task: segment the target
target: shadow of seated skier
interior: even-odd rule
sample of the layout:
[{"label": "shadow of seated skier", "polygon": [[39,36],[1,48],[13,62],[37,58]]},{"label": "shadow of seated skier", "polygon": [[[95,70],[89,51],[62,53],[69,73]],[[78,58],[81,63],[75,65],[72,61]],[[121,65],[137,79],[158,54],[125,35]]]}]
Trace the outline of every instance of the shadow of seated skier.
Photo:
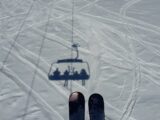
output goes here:
[{"label": "shadow of seated skier", "polygon": [[61,74],[58,68],[55,68],[57,69],[53,72],[53,76],[52,76],[54,80],[60,80],[61,79],[61,75],[59,74]]},{"label": "shadow of seated skier", "polygon": [[80,79],[83,80],[90,78],[89,77],[89,76],[86,71],[87,70],[83,69],[80,71]]},{"label": "shadow of seated skier", "polygon": [[68,70],[65,70],[63,76],[64,81],[65,80],[64,86],[68,86],[68,80],[70,79],[69,72]]},{"label": "shadow of seated skier", "polygon": [[74,79],[72,80],[79,80],[80,76],[78,72],[79,71],[75,71],[72,78]]},{"label": "shadow of seated skier", "polygon": [[86,81],[89,77],[89,76],[86,71],[85,69],[81,69],[79,76],[79,79],[82,80],[82,85],[85,85],[85,79]]}]

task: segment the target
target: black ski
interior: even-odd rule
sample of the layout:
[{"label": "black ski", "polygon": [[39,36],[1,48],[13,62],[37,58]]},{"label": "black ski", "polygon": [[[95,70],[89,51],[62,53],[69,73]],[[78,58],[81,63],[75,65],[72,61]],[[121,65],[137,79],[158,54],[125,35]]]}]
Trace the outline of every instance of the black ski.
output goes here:
[{"label": "black ski", "polygon": [[92,94],[89,99],[88,106],[89,104],[89,110],[90,120],[105,120],[104,106],[104,102],[103,98],[100,94],[94,93],[96,94]]},{"label": "black ski", "polygon": [[71,94],[69,98],[69,120],[85,120],[85,100],[83,94],[79,92],[75,92],[71,93]]}]

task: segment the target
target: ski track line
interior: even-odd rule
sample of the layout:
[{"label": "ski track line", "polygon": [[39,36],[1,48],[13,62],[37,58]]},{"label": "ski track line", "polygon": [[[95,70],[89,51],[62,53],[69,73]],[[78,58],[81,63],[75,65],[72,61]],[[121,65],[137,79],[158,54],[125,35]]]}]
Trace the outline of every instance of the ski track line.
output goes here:
[{"label": "ski track line", "polygon": [[153,42],[145,41],[143,39],[143,43],[151,46],[155,46],[152,48],[156,47],[160,49],[160,48],[159,44],[157,44]]},{"label": "ski track line", "polygon": [[120,55],[119,54],[119,53],[114,51],[113,49],[109,48],[108,49],[105,45],[101,45],[101,47],[105,49],[107,51],[111,52],[113,56],[114,54],[115,58],[118,57],[124,60],[128,61],[132,63],[132,61],[128,59],[125,58],[127,57]]},{"label": "ski track line", "polygon": [[[38,58],[38,55],[31,51],[27,49],[18,43],[16,41],[16,45],[22,50],[26,52],[25,53],[32,55],[36,58]],[[45,62],[45,66],[46,65],[49,67],[50,66],[47,62],[43,57],[40,57],[40,62],[41,60],[44,64]]]},{"label": "ski track line", "polygon": [[[107,9],[105,9],[102,7],[98,5],[95,5],[98,7],[111,14],[111,15],[118,16],[116,17],[121,18],[125,20],[129,20],[133,22],[136,22],[141,25],[138,26],[142,27],[142,29],[146,30],[146,29],[150,31],[154,31],[155,33],[159,35],[160,29],[160,27],[158,27],[154,25],[148,23],[134,18],[127,16],[122,16],[122,15],[111,11]],[[130,24],[129,24],[127,25],[132,25]],[[144,27],[141,26],[142,24],[143,26]],[[145,27],[149,26],[148,27],[148,28]]]},{"label": "ski track line", "polygon": [[[46,21],[45,20],[45,22],[46,22]],[[26,29],[25,28],[25,30],[26,30]]]},{"label": "ski track line", "polygon": [[[149,70],[148,72],[148,68],[146,71],[145,67],[144,69],[142,65],[139,66],[141,66],[141,70],[140,73],[141,73],[148,76],[151,81],[152,82],[156,85],[160,87],[160,83],[159,82],[154,80],[153,77],[156,77],[158,79],[159,78],[158,74],[157,76],[155,72],[155,74],[153,73],[151,74]],[[132,71],[132,67],[131,69],[127,68],[127,69],[116,65],[112,65],[112,63],[106,62],[108,64],[114,67],[116,67],[120,69],[123,69],[128,71]],[[143,63],[138,63],[141,64],[145,64]],[[152,75],[152,79],[151,77]],[[104,67],[104,69],[105,69],[105,68]],[[157,73],[158,73],[158,72],[157,71]],[[154,74],[154,75],[153,76],[153,74]]]},{"label": "ski track line", "polygon": [[[20,16],[25,15],[27,15],[28,12],[25,12],[21,13],[8,16],[1,17],[0,20],[7,19]],[[64,0],[60,0],[62,1],[58,1],[57,3],[54,4],[56,5]],[[43,6],[41,9],[48,8],[45,6]],[[39,0],[37,0],[37,1],[38,1]]]},{"label": "ski track line", "polygon": [[[17,45],[29,53],[36,57],[37,57],[37,55],[25,48],[17,43],[16,42]],[[154,65],[156,68],[157,66],[157,64],[153,65],[155,64],[149,64],[141,60],[139,60],[143,62],[140,62],[141,64],[147,66],[145,65],[152,67]],[[42,58],[41,57],[41,61],[45,62],[47,66],[49,66],[47,62]],[[106,58],[103,56],[105,59],[109,59],[107,58]],[[129,61],[128,60],[128,62],[129,62]],[[159,67],[160,67],[160,66],[159,65]]]},{"label": "ski track line", "polygon": [[[71,13],[68,13],[59,18],[56,18],[50,19],[50,23],[52,21],[53,22],[57,22],[55,21],[59,22],[61,19],[61,21],[65,20],[72,15],[69,14]],[[48,21],[46,20],[41,22],[35,23],[29,26],[25,29],[21,30],[21,33],[30,28],[32,28],[37,25],[42,25],[46,23]],[[84,8],[88,6],[90,6],[96,2],[92,3],[91,3],[83,7],[77,9],[77,11],[79,11]],[[62,1],[63,1],[64,0],[62,0]],[[97,0],[97,1],[98,1],[99,0]],[[53,7],[53,9],[54,9],[54,8]]]},{"label": "ski track line", "polygon": [[[61,38],[61,37],[54,34],[55,35],[51,34],[47,34],[46,39],[51,41],[54,42],[55,42],[69,49],[71,49],[71,42],[64,40],[64,38]],[[88,50],[84,48],[80,48],[79,51],[84,53],[88,53],[90,54],[92,53]],[[44,32],[40,30],[36,29],[33,29],[35,32],[41,36],[42,36],[42,35]],[[55,40],[51,39],[54,37],[54,39],[57,39]],[[51,37],[48,37],[49,36]],[[65,44],[64,45],[64,43],[65,43]],[[66,44],[67,44],[67,45],[66,46]]]},{"label": "ski track line", "polygon": [[[26,87],[27,85],[28,89],[29,87],[28,85],[24,83]],[[42,98],[44,102],[46,102],[42,97],[41,100]],[[41,97],[40,95],[38,98]],[[19,81],[23,82],[20,80],[19,80]],[[32,91],[36,92],[33,90],[32,90]],[[34,97],[33,94],[32,96]],[[38,94],[37,92],[36,94]],[[23,88],[23,87],[22,86],[22,88]],[[30,89],[31,89],[32,88],[30,88]],[[48,106],[48,103],[47,104]]]},{"label": "ski track line", "polygon": [[139,64],[140,63],[145,66],[153,67],[157,67],[160,68],[160,64],[155,64],[148,62],[146,62],[141,59],[137,58],[139,60]]},{"label": "ski track line", "polygon": [[[62,40],[61,38],[61,40],[62,42],[58,42],[58,41],[55,42],[62,43],[67,42],[63,40],[63,42]],[[41,37],[44,32],[43,32],[40,31],[39,30]],[[16,43],[19,47],[21,45],[18,45],[17,41]],[[67,48],[69,48],[68,46],[72,46],[70,45],[67,46]],[[23,47],[21,46],[21,48],[25,48]],[[33,53],[34,52],[31,52],[29,53]],[[36,55],[34,54],[35,55],[33,56],[38,56]],[[84,50],[82,51],[87,51],[85,50]],[[43,61],[45,61],[44,58]],[[46,63],[48,64],[49,63],[45,62]],[[38,31],[37,29],[36,32]],[[48,39],[49,39],[49,38],[48,37]],[[69,43],[69,42],[68,41],[68,43]],[[64,44],[63,45],[64,47]],[[66,46],[65,45],[65,47],[66,47]],[[70,48],[70,49],[71,49],[72,48]],[[29,50],[28,49],[28,51],[29,51]],[[32,55],[33,55],[33,54],[32,54]]]},{"label": "ski track line", "polygon": [[128,120],[130,117],[133,111],[136,104],[139,90],[139,88],[141,84],[141,75],[140,64],[138,67],[138,71],[137,69],[138,72],[136,76],[139,77],[136,79],[138,79],[135,83],[134,87],[135,85],[135,91],[134,98],[132,100],[132,104],[129,111],[131,112],[128,112],[127,119]]},{"label": "ski track line", "polygon": [[6,12],[4,13],[7,13],[11,15],[12,14],[14,13],[8,9],[4,4],[4,3],[0,1],[0,4],[3,6],[1,7],[5,9],[2,9]]},{"label": "ski track line", "polygon": [[[31,116],[35,114],[35,113],[42,112],[38,109],[31,109],[30,111],[26,113],[26,116],[29,115]],[[19,115],[17,118],[19,117],[20,118],[24,116],[25,115]],[[48,117],[48,116],[47,115],[47,117]]]},{"label": "ski track line", "polygon": [[[136,35],[136,39],[135,40],[148,49],[153,52],[157,55],[160,56],[160,52],[159,51],[154,49],[154,48],[147,46],[149,45],[146,46],[145,42],[139,37],[138,37],[134,31],[130,30],[131,31],[133,32],[130,34],[134,34],[135,37]],[[125,16],[126,16],[126,12],[125,9],[128,9],[131,5],[136,4],[136,3],[142,1],[140,0],[133,0],[128,4],[122,9],[121,9],[120,13]],[[128,29],[129,29],[129,28],[128,27]],[[142,41],[139,41],[140,40]]]},{"label": "ski track line", "polygon": [[156,78],[159,79],[160,74],[159,76],[157,75],[153,75],[154,73],[147,70],[142,66],[142,68],[144,72],[141,73],[146,74],[144,75],[148,76],[149,80],[153,82],[153,84],[154,82],[156,86],[157,84],[160,88],[160,82],[157,81],[152,78]]},{"label": "ski track line", "polygon": [[14,40],[11,44],[9,52],[7,53],[5,59],[3,61],[2,67],[0,69],[3,70],[3,68],[7,61],[9,56],[10,55],[13,48],[14,48],[15,42],[16,42],[18,37],[19,37],[21,29],[22,29],[24,25],[26,20],[31,12],[32,9],[35,1],[33,1],[25,17],[24,16],[24,20],[20,26],[17,34]]},{"label": "ski track line", "polygon": [[[106,28],[120,37],[121,39],[125,39],[121,37],[125,36],[126,35],[122,32],[120,32],[120,31],[115,29],[108,25],[101,23],[104,28],[105,25],[105,29]],[[115,44],[113,45],[117,45],[115,46],[121,48],[119,49],[126,51],[124,52],[129,52],[124,48],[122,47],[117,43],[113,41],[111,41]],[[111,37],[110,38],[109,35],[106,37],[106,34],[108,33],[100,32],[98,34],[105,37],[105,38],[109,38],[108,37],[111,39]],[[98,26],[96,26],[96,30],[97,28],[99,32],[101,28]],[[112,34],[110,34],[110,36],[112,36]],[[99,23],[98,21],[97,24]],[[119,34],[117,34],[117,33],[118,33]]]},{"label": "ski track line", "polygon": [[151,81],[152,82],[159,87],[160,87],[160,83],[154,80],[153,79],[151,76],[146,73],[145,75],[150,79],[147,81]]},{"label": "ski track line", "polygon": [[80,15],[84,16],[88,16],[90,18],[94,18],[94,20],[97,19],[98,21],[101,20],[109,21],[113,23],[116,23],[124,25],[128,24],[126,25],[130,26],[141,29],[147,31],[152,32],[158,35],[160,35],[159,31],[160,32],[160,30],[158,31],[155,31],[155,30],[140,26],[141,25],[136,25],[131,23],[124,23],[124,22],[113,19],[108,18],[104,18],[100,16],[97,16],[86,13],[82,13],[81,11]]},{"label": "ski track line", "polygon": [[9,16],[5,16],[0,18],[0,21],[5,19],[9,19],[15,17],[19,17],[23,15],[27,15],[27,12],[23,12],[25,13],[20,13],[15,15]]},{"label": "ski track line", "polygon": [[126,80],[127,79],[123,80],[123,85],[121,86],[123,86],[119,96],[117,99],[118,100],[122,97],[124,90],[125,92],[126,84]]},{"label": "ski track line", "polygon": [[[132,55],[131,53],[130,55],[127,49],[123,48],[119,43],[115,43],[117,42],[111,39],[113,38],[111,37],[112,35],[113,34],[107,35],[106,36],[107,32],[105,35],[102,31],[101,33],[98,33],[102,36],[103,36],[108,39],[111,40],[113,41],[112,42],[116,49],[117,48],[118,48],[124,52],[128,53],[127,55],[133,56]],[[119,52],[120,51],[117,51],[117,55]],[[127,60],[127,57],[125,56],[122,57],[126,57]],[[116,51],[115,50],[115,52],[116,52]],[[121,54],[121,56],[122,56],[122,55]]]},{"label": "ski track line", "polygon": [[1,102],[5,101],[9,99],[9,100],[15,98],[17,99],[18,98],[22,96],[22,94],[19,94],[17,93],[13,95],[11,94],[7,95],[9,94],[3,96],[3,97],[0,98],[0,102]]},{"label": "ski track line", "polygon": [[[131,36],[128,38],[133,39],[136,41],[137,41],[145,47],[146,47],[145,43],[147,44],[147,42],[143,41],[143,42],[138,41],[135,37],[131,37]],[[153,52],[154,51],[154,53],[160,56],[160,52],[156,50],[154,50],[155,49],[151,47],[147,47],[147,48]],[[118,32],[120,37],[121,35],[119,34],[123,34],[123,35],[125,34],[121,32],[116,30],[117,29],[114,29],[109,26],[110,28],[110,30],[113,30],[111,31],[117,34]],[[147,45],[147,46],[148,46],[149,45]],[[158,46],[158,45],[157,44],[157,46]]]},{"label": "ski track line", "polygon": [[[118,113],[120,114],[118,115],[119,117],[121,113],[122,115],[122,110],[119,109],[110,104],[105,100],[104,102],[105,106],[106,109],[107,106],[114,110]],[[130,117],[134,119],[136,118]],[[107,115],[106,114],[106,116],[107,116]]]},{"label": "ski track line", "polygon": [[[143,68],[143,64],[145,64],[140,62],[138,63],[142,65],[140,65],[141,67],[141,72],[139,73],[142,73],[148,76],[149,76],[150,80],[154,83],[156,83],[154,84],[160,86],[160,83],[154,80],[152,79],[154,78],[150,78],[152,77],[150,76],[155,77],[158,79],[159,77],[160,76],[156,75],[156,73],[152,71],[152,72],[147,69],[147,71],[144,66]],[[111,63],[105,61],[105,63],[106,63],[114,67],[125,70],[130,71],[134,70],[132,69],[134,68],[125,68],[121,66],[113,65],[115,64]],[[105,69],[104,67],[103,69]],[[157,73],[158,75],[158,72]],[[152,73],[152,74],[151,75],[151,73]]]},{"label": "ski track line", "polygon": [[[154,48],[150,47],[149,46],[146,48],[153,52],[154,51],[154,54],[156,52],[156,55],[160,56],[160,52],[158,50],[155,50]],[[141,38],[139,38],[134,31],[131,30],[132,31],[132,35],[134,33],[135,36],[137,36],[137,38],[141,39]],[[142,42],[140,44],[142,44],[143,46],[146,47],[145,42],[141,40]],[[158,78],[158,76],[156,75],[156,73],[154,72],[155,73],[154,76],[153,76],[153,74],[150,74],[152,77],[157,77]],[[155,84],[159,85],[159,83],[156,81],[152,80],[152,82],[154,82]],[[148,71],[146,71],[147,73]],[[138,41],[139,42],[139,41]],[[143,43],[144,43],[144,44]],[[146,44],[147,44],[147,43]],[[149,44],[149,43],[148,43]],[[149,73],[148,73],[149,74]]]},{"label": "ski track line", "polygon": [[[51,84],[48,80],[47,75],[49,73],[44,73],[41,69],[37,69],[40,76],[44,78],[43,81],[44,79],[45,83],[47,83],[52,89],[54,85],[54,88],[56,88],[56,90],[62,94],[62,95],[66,97],[64,98],[67,98],[66,92],[65,94],[64,91],[63,92],[59,86],[55,84]],[[12,53],[12,55],[14,55],[16,57],[21,61],[26,64],[27,64],[34,69],[36,69],[36,65],[29,60],[26,59],[15,53]]]},{"label": "ski track line", "polygon": [[[124,65],[126,62],[127,63],[131,65],[129,66],[134,66],[133,62],[125,61],[124,62],[125,58],[123,61],[119,60],[115,59],[112,59],[108,60],[110,59],[104,56],[102,56],[102,61],[105,63],[110,65],[111,66],[116,67],[120,69],[122,69],[127,71],[131,71],[134,69],[129,67],[125,67],[122,65],[122,61]],[[119,62],[119,65],[114,63],[113,60],[115,60]],[[101,69],[105,69],[108,67],[104,67]],[[120,67],[120,65],[121,65],[121,66]]]},{"label": "ski track line", "polygon": [[[127,60],[127,59],[127,57],[121,55],[117,52],[112,49],[107,47],[103,44],[101,44],[101,48],[102,47],[107,50],[111,52],[116,56],[120,56],[121,58],[126,59],[128,62],[130,60]],[[98,37],[99,39],[99,34],[103,35],[104,37],[104,34],[99,33],[98,35],[97,33],[94,29],[95,35],[96,35],[98,40],[99,40]]]},{"label": "ski track line", "polygon": [[[123,85],[121,85],[118,86],[121,88],[121,86],[124,86],[122,87],[123,89],[121,91],[119,96],[114,99],[115,100],[119,100],[120,99],[122,95],[124,90],[125,90],[125,88],[126,84],[125,86],[126,80],[123,80]],[[130,68],[122,68],[124,67],[114,65],[107,62],[104,63],[106,63],[113,67],[117,68],[123,70],[121,69],[128,71],[126,72],[131,71],[133,70]],[[102,68],[102,70],[105,70],[105,68]],[[105,80],[106,79],[102,80],[105,81]],[[107,69],[108,69],[108,68],[107,67]],[[124,74],[124,73],[123,72],[123,74]]]},{"label": "ski track line", "polygon": [[[146,48],[151,51],[155,54],[159,56],[160,56],[160,51],[157,50],[152,47],[148,46],[149,43],[146,42],[142,40],[141,41],[137,40],[141,38],[136,38],[132,36],[130,36],[129,39],[132,39],[136,41],[142,45]],[[119,33],[119,35],[120,37],[120,34],[124,34],[125,33],[120,33],[120,31],[117,31],[117,30],[110,27],[110,31],[111,30],[115,33]],[[104,33],[99,33],[102,34]],[[125,49],[124,50],[127,52]],[[135,36],[137,36],[136,34]],[[112,42],[114,42],[113,40]],[[157,44],[157,46],[158,46],[158,45]],[[121,48],[122,48],[122,47],[121,46]]]},{"label": "ski track line", "polygon": [[26,21],[26,20],[30,14],[32,9],[33,9],[34,3],[38,0],[33,0],[29,9],[25,17],[24,16],[24,20],[20,26],[20,27],[16,36],[14,40],[11,44],[10,49],[5,58],[3,61],[3,64],[1,68],[0,69],[2,69],[2,71],[5,64],[6,63],[8,58],[11,53],[11,52],[14,47],[14,45],[18,38],[24,25]]},{"label": "ski track line", "polygon": [[30,97],[32,93],[32,91],[34,88],[35,83],[36,79],[36,76],[38,72],[37,72],[40,68],[39,69],[40,60],[43,48],[44,48],[44,45],[48,29],[49,22],[51,15],[51,9],[47,9],[46,12],[47,10],[47,21],[45,25],[44,31],[45,31],[42,37],[41,44],[39,50],[38,57],[35,64],[35,68],[33,74],[33,76],[31,80],[31,86],[30,84],[31,89],[28,93],[27,95],[25,107],[24,112],[24,117],[23,115],[22,120],[25,120],[26,116],[25,114],[27,113],[29,108],[28,108],[30,104]]},{"label": "ski track line", "polygon": [[[133,110],[136,103],[138,91],[139,85],[139,80],[140,82],[139,76],[137,79],[137,67],[138,63],[136,59],[136,55],[132,41],[130,39],[129,43],[130,41],[132,51],[134,54],[135,58],[133,58],[136,66],[135,65],[134,73],[135,73],[133,82],[132,87],[132,91],[129,97],[127,104],[124,106],[126,106],[124,111],[122,115],[120,120],[124,120],[126,117],[126,120],[128,120],[131,115]],[[126,16],[126,10],[135,4],[136,4],[142,0],[138,0],[134,1],[136,0],[132,0],[128,2],[123,6],[122,7],[120,11],[120,14],[122,14],[122,16]],[[126,29],[130,29],[129,28],[126,24]],[[138,75],[140,72],[141,71],[138,71]]]},{"label": "ski track line", "polygon": [[[89,41],[87,41],[89,38],[79,30],[74,27],[74,31],[75,35],[79,36],[83,41],[87,43]],[[71,30],[71,25],[63,22],[60,22],[64,24],[64,26],[70,30]]]},{"label": "ski track line", "polygon": [[[139,40],[135,39],[137,42],[144,46],[146,48],[150,51],[158,56],[160,56],[160,51],[150,46],[148,46],[148,44],[145,43],[141,38],[138,38]],[[136,35],[135,35],[136,36]],[[140,41],[141,40],[141,41]]]},{"label": "ski track line", "polygon": [[156,72],[152,70],[144,68],[146,67],[144,66],[140,66],[143,67],[144,71],[147,71],[148,73],[148,75],[153,76],[151,77],[159,79],[160,75],[159,72]]},{"label": "ski track line", "polygon": [[[51,107],[50,106],[47,102],[46,104],[46,101],[42,98],[41,97],[36,91],[32,90],[32,94],[31,94],[32,96],[40,106],[46,113],[47,113],[49,109],[49,111],[53,113],[49,113],[50,114],[54,113],[55,114],[60,118],[62,119],[60,120],[64,120],[58,112]],[[1,73],[2,73],[17,84],[19,87],[27,93],[28,93],[28,90],[29,92],[31,88],[26,84],[19,78],[16,76],[15,76],[16,74],[12,71],[5,67],[6,71],[7,69],[8,71],[7,73],[4,69],[3,72],[1,69]],[[46,110],[47,108],[48,110]],[[54,118],[53,116],[52,118]]]}]

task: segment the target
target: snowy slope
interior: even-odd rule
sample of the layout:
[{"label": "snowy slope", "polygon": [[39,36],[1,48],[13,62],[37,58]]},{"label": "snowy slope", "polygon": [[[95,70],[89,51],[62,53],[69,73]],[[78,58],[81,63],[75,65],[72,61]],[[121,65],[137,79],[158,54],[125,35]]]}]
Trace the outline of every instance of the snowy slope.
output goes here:
[{"label": "snowy slope", "polygon": [[93,93],[99,93],[103,95],[105,102],[105,112],[106,120],[159,120],[160,116],[159,109],[160,111],[160,72],[160,23],[160,18],[159,14],[160,10],[160,0],[75,0],[74,15],[74,42],[80,44],[80,57],[89,63],[91,71],[91,78],[87,81],[85,86],[82,86],[80,81],[69,82],[69,88],[63,88],[63,81],[49,81],[47,77],[51,64],[59,59],[68,58],[71,53],[72,23],[71,25],[72,11],[72,0],[0,0],[0,120],[68,120],[68,99],[72,86],[72,91],[79,91],[83,93],[86,99],[86,120],[89,120],[88,109],[87,104],[89,96]]}]

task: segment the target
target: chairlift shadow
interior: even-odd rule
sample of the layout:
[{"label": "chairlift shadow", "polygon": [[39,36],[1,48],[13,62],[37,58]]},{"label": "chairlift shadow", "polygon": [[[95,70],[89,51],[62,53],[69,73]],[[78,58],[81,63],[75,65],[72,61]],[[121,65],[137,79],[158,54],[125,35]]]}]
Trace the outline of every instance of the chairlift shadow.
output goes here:
[{"label": "chairlift shadow", "polygon": [[[57,80],[55,81],[65,80],[64,86],[68,86],[68,81],[71,80],[82,80],[82,85],[85,85],[85,80],[88,80],[90,77],[90,70],[88,62],[83,61],[82,59],[78,59],[79,55],[78,49],[78,45],[77,44],[73,44],[72,46],[75,50],[77,54],[78,55],[74,58],[64,59],[59,60],[56,62],[52,63],[52,64],[49,71],[48,76],[49,80]],[[63,66],[67,66],[67,68],[62,70],[59,68],[63,68]],[[74,66],[79,65],[78,69]]]}]

